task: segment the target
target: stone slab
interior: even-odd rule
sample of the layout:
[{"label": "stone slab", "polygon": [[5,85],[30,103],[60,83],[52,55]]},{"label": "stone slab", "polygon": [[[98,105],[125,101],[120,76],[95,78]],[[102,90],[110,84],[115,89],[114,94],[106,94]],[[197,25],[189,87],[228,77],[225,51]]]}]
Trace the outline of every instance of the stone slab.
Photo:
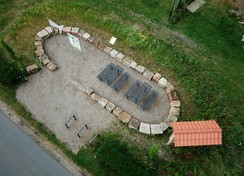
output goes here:
[{"label": "stone slab", "polygon": [[113,114],[117,116],[118,117],[123,111],[120,107],[116,107],[113,111]]},{"label": "stone slab", "polygon": [[151,134],[155,135],[158,134],[163,134],[163,130],[161,129],[160,124],[151,124]]},{"label": "stone slab", "polygon": [[176,91],[172,91],[168,93],[168,95],[170,102],[174,100],[179,100],[178,96],[177,95]]},{"label": "stone slab", "polygon": [[71,27],[64,27],[63,30],[64,33],[70,33],[72,29]]},{"label": "stone slab", "polygon": [[57,65],[56,65],[51,61],[47,64],[47,68],[51,71],[56,71],[58,69]]},{"label": "stone slab", "polygon": [[123,60],[125,56],[124,54],[120,53],[118,53],[115,58],[120,62],[123,62]]},{"label": "stone slab", "polygon": [[37,37],[38,36],[44,40],[45,40],[49,37],[49,33],[44,29],[40,31],[37,33]]},{"label": "stone slab", "polygon": [[100,43],[98,46],[99,49],[105,51],[103,50],[107,47],[106,46],[104,43]]},{"label": "stone slab", "polygon": [[44,28],[46,29],[45,30],[49,33],[49,37],[50,36],[54,35],[54,29],[53,31],[52,27],[48,26]]},{"label": "stone slab", "polygon": [[41,49],[37,50],[39,49],[35,50],[35,53],[37,57],[42,56],[44,54],[45,54],[43,49]]},{"label": "stone slab", "polygon": [[116,107],[116,105],[114,103],[110,102],[109,101],[105,108],[110,112],[112,112]]},{"label": "stone slab", "polygon": [[122,112],[118,117],[118,119],[124,123],[128,123],[130,121],[131,117],[131,115],[130,115],[126,112]]},{"label": "stone slab", "polygon": [[91,95],[91,99],[95,101],[98,101],[101,97],[101,96],[95,93],[92,93]]},{"label": "stone slab", "polygon": [[26,69],[27,73],[36,73],[38,70],[38,68],[36,64],[32,64],[34,65],[27,66]]},{"label": "stone slab", "polygon": [[43,65],[47,65],[50,61],[49,59],[45,59],[42,61]]},{"label": "stone slab", "polygon": [[175,107],[171,107],[170,110],[170,112],[169,112],[171,116],[179,116],[180,112],[180,108]]},{"label": "stone slab", "polygon": [[86,32],[80,29],[78,33],[76,34],[80,37],[83,37],[84,33]]},{"label": "stone slab", "polygon": [[168,93],[175,90],[173,85],[171,84],[173,83],[168,82],[166,86],[166,92]]},{"label": "stone slab", "polygon": [[138,129],[140,125],[140,121],[139,120],[135,118],[131,118],[131,119],[128,125],[129,128],[137,130]]},{"label": "stone slab", "polygon": [[93,40],[92,44],[97,47],[98,47],[98,46],[100,43],[100,41],[96,39],[94,40]]},{"label": "stone slab", "polygon": [[118,52],[117,50],[113,49],[112,49],[109,54],[110,54],[111,57],[115,58],[117,56]]},{"label": "stone slab", "polygon": [[129,67],[133,68],[134,70],[136,68],[137,64],[136,62],[132,60]]},{"label": "stone slab", "polygon": [[161,76],[161,74],[157,73],[155,73],[152,79],[153,81],[158,82],[160,80]]},{"label": "stone slab", "polygon": [[112,48],[108,46],[107,45],[104,49],[105,54],[106,53],[110,53],[112,50]]},{"label": "stone slab", "polygon": [[44,54],[40,56],[39,59],[40,62],[43,62],[43,60],[48,59],[48,56],[45,54]]},{"label": "stone slab", "polygon": [[129,67],[132,61],[130,58],[126,57],[124,58],[122,63],[127,66]]},{"label": "stone slab", "polygon": [[135,68],[136,71],[142,74],[145,70],[145,67],[141,66],[142,65],[137,65]]},{"label": "stone slab", "polygon": [[94,43],[93,42],[96,38],[92,36],[91,36],[87,39],[90,43]]},{"label": "stone slab", "polygon": [[205,1],[203,0],[196,0],[194,1],[190,4],[187,6],[187,10],[188,10],[192,13],[193,13],[199,9],[204,3],[205,5]]},{"label": "stone slab", "polygon": [[84,91],[86,92],[84,93],[87,93],[90,97],[94,92],[94,90],[90,87],[86,87]]},{"label": "stone slab", "polygon": [[146,134],[150,134],[151,130],[150,129],[150,124],[142,122],[140,124],[139,132],[142,133]]},{"label": "stone slab", "polygon": [[170,105],[176,107],[180,107],[181,105],[181,104],[180,100],[172,100],[170,103]]},{"label": "stone slab", "polygon": [[161,87],[166,88],[167,84],[168,81],[163,77],[160,77],[162,78],[158,81],[158,85]]},{"label": "stone slab", "polygon": [[86,40],[91,36],[90,34],[86,32],[86,33],[83,34],[82,37],[85,41]]},{"label": "stone slab", "polygon": [[102,97],[98,100],[98,104],[99,104],[104,108],[108,103],[109,102],[106,98]]},{"label": "stone slab", "polygon": [[151,80],[154,75],[154,73],[149,70],[146,69],[143,73],[143,76],[147,78],[149,80]]},{"label": "stone slab", "polygon": [[71,32],[71,34],[76,34],[77,35],[80,29],[77,27],[72,27]]},{"label": "stone slab", "polygon": [[164,123],[160,123],[160,127],[162,131],[166,131],[164,130],[168,129],[169,125],[167,123],[163,122]]}]

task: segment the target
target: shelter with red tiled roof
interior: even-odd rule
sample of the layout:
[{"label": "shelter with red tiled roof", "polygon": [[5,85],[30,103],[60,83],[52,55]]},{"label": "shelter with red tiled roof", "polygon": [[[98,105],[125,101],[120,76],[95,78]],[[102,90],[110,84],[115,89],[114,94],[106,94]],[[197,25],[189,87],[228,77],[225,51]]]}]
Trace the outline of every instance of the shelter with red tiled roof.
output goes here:
[{"label": "shelter with red tiled roof", "polygon": [[184,122],[172,122],[171,125],[173,129],[173,133],[170,137],[169,140],[168,145],[174,142],[174,147],[193,146],[214,145],[221,145],[222,143],[222,130],[216,122],[215,120],[207,120],[209,121],[204,121]]}]

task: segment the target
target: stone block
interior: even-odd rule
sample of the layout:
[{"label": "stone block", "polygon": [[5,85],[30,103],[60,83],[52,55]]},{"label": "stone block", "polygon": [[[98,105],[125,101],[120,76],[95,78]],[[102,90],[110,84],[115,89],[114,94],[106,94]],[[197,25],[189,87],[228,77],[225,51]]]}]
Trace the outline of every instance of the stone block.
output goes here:
[{"label": "stone block", "polygon": [[40,45],[36,47],[38,51],[39,50],[43,50],[44,51],[43,47],[44,46]]},{"label": "stone block", "polygon": [[179,116],[180,112],[180,108],[175,107],[171,107],[170,110],[170,112],[169,112],[171,116]]},{"label": "stone block", "polygon": [[63,29],[63,33],[67,33],[66,34],[71,32],[72,28],[70,27],[64,27]]},{"label": "stone block", "polygon": [[112,50],[112,48],[108,46],[107,45],[104,49],[105,54],[106,53],[110,53]]},{"label": "stone block", "polygon": [[166,88],[167,82],[168,82],[164,77],[160,77],[162,78],[158,81],[158,85],[161,87]]},{"label": "stone block", "polygon": [[47,68],[51,71],[56,71],[58,69],[57,65],[56,65],[51,61],[47,64]]},{"label": "stone block", "polygon": [[160,123],[160,127],[162,131],[166,131],[164,130],[168,129],[169,125],[167,123],[163,122],[164,123]]},{"label": "stone block", "polygon": [[86,87],[84,91],[86,92],[84,93],[87,93],[90,97],[92,93],[93,95],[94,91],[91,87]]},{"label": "stone block", "polygon": [[108,103],[105,108],[110,112],[112,112],[116,107],[116,105],[111,102],[108,102]]},{"label": "stone block", "polygon": [[104,43],[100,43],[98,46],[99,49],[105,51],[103,50],[107,47],[106,46]]},{"label": "stone block", "polygon": [[135,68],[136,71],[142,74],[145,70],[145,67],[141,66],[142,65],[137,65]]},{"label": "stone block", "polygon": [[140,125],[140,121],[139,120],[135,118],[131,118],[131,119],[128,125],[129,128],[137,130],[138,129]]},{"label": "stone block", "polygon": [[134,70],[136,68],[137,64],[136,62],[132,60],[129,67],[133,68]]},{"label": "stone block", "polygon": [[123,111],[120,107],[116,107],[113,111],[113,114],[117,116],[118,117]]},{"label": "stone block", "polygon": [[142,133],[146,134],[150,134],[150,130],[151,132],[150,128],[150,124],[141,122],[140,125],[139,132]]},{"label": "stone block", "polygon": [[115,58],[120,62],[123,62],[124,56],[125,58],[124,54],[120,53],[118,53]]},{"label": "stone block", "polygon": [[36,64],[32,64],[34,65],[31,65],[27,67],[26,68],[27,73],[36,73],[38,70],[38,68]]},{"label": "stone block", "polygon": [[54,29],[53,31],[52,27],[48,26],[44,28],[46,29],[45,30],[49,33],[49,37],[50,36],[54,35]]},{"label": "stone block", "polygon": [[151,80],[154,74],[154,73],[149,70],[146,69],[143,73],[143,76],[147,78],[149,80]]},{"label": "stone block", "polygon": [[76,34],[80,37],[84,37],[83,36],[85,33],[86,32],[80,29],[78,33]]},{"label": "stone block", "polygon": [[127,66],[129,67],[132,61],[130,58],[126,57],[124,58],[122,63]]},{"label": "stone block", "polygon": [[36,56],[38,57],[43,55],[44,54],[44,50],[43,49],[39,49],[38,51],[38,48],[35,52]]},{"label": "stone block", "polygon": [[155,135],[158,134],[163,134],[163,130],[161,129],[160,124],[151,124],[151,134]]},{"label": "stone block", "polygon": [[39,59],[40,62],[43,62],[43,60],[48,59],[48,56],[45,54],[44,54],[40,56]]},{"label": "stone block", "polygon": [[168,82],[166,86],[166,92],[168,93],[175,90],[173,85],[169,82]]},{"label": "stone block", "polygon": [[181,104],[180,100],[172,100],[170,103],[170,105],[176,107],[180,107],[181,105]]},{"label": "stone block", "polygon": [[82,37],[85,41],[86,40],[91,36],[90,34],[86,32],[86,33],[83,34]]},{"label": "stone block", "polygon": [[95,37],[91,36],[87,39],[90,43],[94,43],[93,42],[95,39]]},{"label": "stone block", "polygon": [[111,57],[115,58],[117,56],[118,52],[117,50],[113,49],[112,49],[109,54],[110,54]]},{"label": "stone block", "polygon": [[35,41],[34,44],[37,49],[37,46],[42,46],[42,41]]},{"label": "stone block", "polygon": [[176,91],[172,91],[168,93],[168,95],[170,102],[174,100],[179,100],[178,96],[177,95]]},{"label": "stone block", "polygon": [[77,35],[80,29],[77,27],[72,27],[71,32],[71,34],[76,34]]},{"label": "stone block", "polygon": [[98,46],[100,43],[100,41],[96,39],[94,39],[92,43],[94,46],[98,47]]},{"label": "stone block", "polygon": [[44,40],[45,40],[49,37],[49,33],[44,29],[43,30],[38,32],[37,35],[38,36]]},{"label": "stone block", "polygon": [[43,42],[43,39],[39,36],[36,35],[35,37],[35,41],[39,41]]},{"label": "stone block", "polygon": [[99,103],[103,108],[107,105],[109,101],[105,98],[101,97],[98,101],[98,105]]},{"label": "stone block", "polygon": [[43,65],[47,65],[50,61],[49,59],[45,59],[42,61]]},{"label": "stone block", "polygon": [[122,121],[124,123],[128,123],[130,121],[131,117],[127,112],[122,112],[118,117],[120,121]]},{"label": "stone block", "polygon": [[95,93],[92,93],[91,95],[91,99],[95,101],[98,101],[101,97],[101,96]]},{"label": "stone block", "polygon": [[161,76],[161,74],[157,73],[155,73],[152,79],[153,81],[158,82],[160,80]]}]

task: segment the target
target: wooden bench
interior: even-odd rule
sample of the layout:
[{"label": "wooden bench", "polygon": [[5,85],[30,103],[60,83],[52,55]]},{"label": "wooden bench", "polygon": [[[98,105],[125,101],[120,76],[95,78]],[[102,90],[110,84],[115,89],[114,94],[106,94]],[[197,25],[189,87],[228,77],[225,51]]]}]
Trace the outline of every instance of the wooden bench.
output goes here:
[{"label": "wooden bench", "polygon": [[101,81],[103,81],[106,76],[114,69],[115,65],[116,64],[111,63],[96,77]]},{"label": "wooden bench", "polygon": [[126,72],[113,86],[112,88],[116,91],[120,91],[118,90],[122,89],[123,86],[127,83],[130,76],[131,75]]},{"label": "wooden bench", "polygon": [[157,98],[158,94],[158,92],[154,90],[153,90],[149,96],[143,101],[140,107],[142,108],[140,109],[147,110],[149,108],[153,101]]}]

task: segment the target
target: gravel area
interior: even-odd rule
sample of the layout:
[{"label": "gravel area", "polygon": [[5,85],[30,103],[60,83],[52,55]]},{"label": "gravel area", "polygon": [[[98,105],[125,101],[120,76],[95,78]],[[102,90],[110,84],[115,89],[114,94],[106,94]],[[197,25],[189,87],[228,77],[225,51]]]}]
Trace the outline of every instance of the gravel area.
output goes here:
[{"label": "gravel area", "polygon": [[[100,95],[108,99],[127,112],[132,116],[146,123],[160,123],[168,116],[170,105],[165,90],[135,71],[112,58],[107,54],[103,52],[86,42],[82,42],[84,46],[85,55],[83,55],[77,50],[71,47],[67,37],[63,35],[57,35],[58,46],[55,41],[55,37],[45,40],[45,50],[47,54],[54,63],[58,65],[59,69],[55,72],[51,72],[45,67],[39,72],[30,76],[28,81],[20,86],[17,91],[17,99],[26,106],[29,111],[33,114],[35,118],[46,125],[49,129],[55,133],[58,138],[67,143],[74,152],[77,152],[80,147],[86,145],[97,131],[103,131],[109,128],[115,123],[119,123],[119,120],[112,114],[95,102],[86,94],[78,89],[78,85],[85,87],[89,86]],[[141,110],[140,107],[131,101],[127,100],[123,95],[137,79],[143,82],[149,83],[153,88],[159,92],[159,96],[148,111]],[[128,72],[131,76],[127,85],[119,92],[114,91],[112,87],[100,81],[95,77],[111,62],[124,68],[124,72]],[[72,120],[69,124],[71,128],[67,129],[64,124],[69,117],[75,113],[77,121]],[[76,134],[80,127],[86,123],[90,129],[84,129],[81,135],[79,139]]]}]

